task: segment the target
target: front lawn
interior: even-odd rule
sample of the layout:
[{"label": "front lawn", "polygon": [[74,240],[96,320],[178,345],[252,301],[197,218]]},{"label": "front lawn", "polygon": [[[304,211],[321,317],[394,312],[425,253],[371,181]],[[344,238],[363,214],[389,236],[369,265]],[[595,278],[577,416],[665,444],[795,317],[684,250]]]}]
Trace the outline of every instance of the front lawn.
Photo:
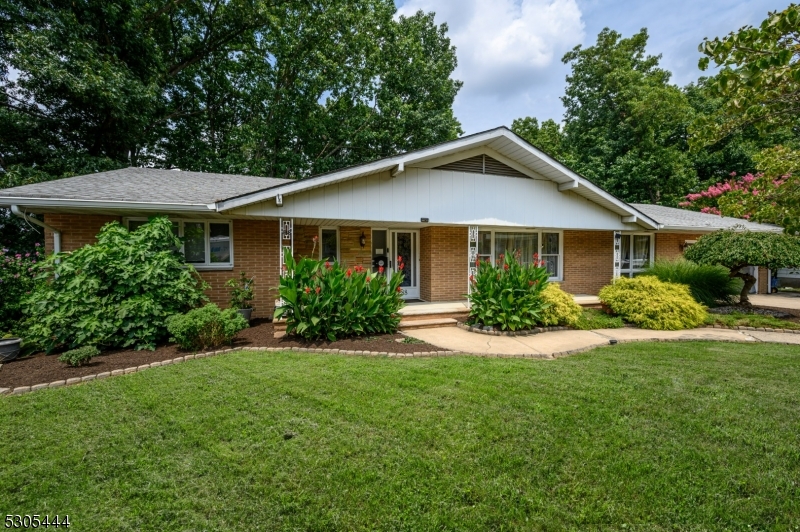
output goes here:
[{"label": "front lawn", "polygon": [[69,514],[73,530],[554,530],[558,529],[697,530],[790,530],[800,519],[800,348],[769,344],[659,343],[620,345],[554,361],[473,358],[388,359],[306,354],[235,353],[70,387],[0,399],[0,508],[3,514]]}]

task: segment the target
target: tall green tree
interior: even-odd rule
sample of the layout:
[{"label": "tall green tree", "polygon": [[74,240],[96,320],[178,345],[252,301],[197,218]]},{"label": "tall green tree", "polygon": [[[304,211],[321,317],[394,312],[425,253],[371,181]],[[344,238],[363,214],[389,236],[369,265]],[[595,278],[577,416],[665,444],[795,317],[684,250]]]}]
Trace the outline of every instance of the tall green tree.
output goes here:
[{"label": "tall green tree", "polygon": [[659,67],[660,56],[650,56],[645,53],[648,35],[645,29],[627,39],[614,31],[605,28],[598,36],[596,44],[585,48],[578,46],[564,56],[562,61],[571,66],[571,73],[567,78],[567,88],[562,100],[565,107],[565,134],[566,148],[572,156],[576,170],[618,196],[629,201],[674,205],[696,182],[696,174],[687,152],[685,128],[693,113],[686,95],[676,86],[669,83],[670,73]]},{"label": "tall green tree", "polygon": [[531,117],[516,119],[512,122],[512,131],[533,145],[554,157],[561,162],[569,165],[571,162],[570,154],[566,151],[564,131],[560,125],[551,119],[544,120],[540,125],[538,119]]}]

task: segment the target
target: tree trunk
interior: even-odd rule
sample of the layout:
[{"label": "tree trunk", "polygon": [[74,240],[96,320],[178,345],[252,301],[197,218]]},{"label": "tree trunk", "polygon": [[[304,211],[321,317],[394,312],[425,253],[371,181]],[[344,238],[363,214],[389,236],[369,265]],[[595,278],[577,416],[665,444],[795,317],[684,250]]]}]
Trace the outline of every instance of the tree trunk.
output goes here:
[{"label": "tree trunk", "polygon": [[730,275],[732,277],[737,277],[743,280],[744,284],[740,294],[739,305],[748,307],[751,306],[748,295],[750,291],[757,281],[756,277],[748,273],[744,273],[738,269],[736,271],[732,271]]}]

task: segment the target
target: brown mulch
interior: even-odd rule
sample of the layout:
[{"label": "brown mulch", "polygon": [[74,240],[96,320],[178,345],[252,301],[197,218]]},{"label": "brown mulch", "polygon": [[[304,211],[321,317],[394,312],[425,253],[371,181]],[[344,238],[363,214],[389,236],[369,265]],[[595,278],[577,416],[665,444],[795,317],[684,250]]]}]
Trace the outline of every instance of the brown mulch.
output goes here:
[{"label": "brown mulch", "polygon": [[[12,388],[20,386],[30,386],[137,366],[175,358],[190,353],[181,349],[177,345],[171,344],[158,347],[155,351],[143,350],[139,351],[129,350],[108,351],[92,359],[89,364],[78,367],[72,367],[58,360],[58,355],[46,355],[42,353],[4,363],[0,369],[0,388]],[[342,339],[335,342],[324,341],[310,342],[287,337],[276,339],[272,323],[265,320],[253,320],[250,328],[241,331],[235,338],[231,347],[299,347],[381,352],[406,353],[436,351],[441,349],[424,343],[408,344],[397,342],[407,337],[401,334],[390,334]]]}]

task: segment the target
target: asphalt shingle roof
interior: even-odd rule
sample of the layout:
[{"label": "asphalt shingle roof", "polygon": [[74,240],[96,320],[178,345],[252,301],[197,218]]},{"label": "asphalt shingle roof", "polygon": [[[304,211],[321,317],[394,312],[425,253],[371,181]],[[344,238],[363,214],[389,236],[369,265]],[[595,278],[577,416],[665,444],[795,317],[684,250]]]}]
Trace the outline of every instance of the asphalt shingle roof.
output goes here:
[{"label": "asphalt shingle roof", "polygon": [[294,180],[251,176],[168,170],[132,167],[123,169],[61,179],[0,190],[0,199],[10,197],[39,198],[55,198],[60,199],[196,205],[213,203],[217,201],[274,187]]},{"label": "asphalt shingle roof", "polygon": [[727,229],[738,225],[752,231],[773,232],[782,232],[781,228],[777,226],[752,222],[743,219],[728,217],[676,208],[646,204],[630,204],[636,209],[669,229],[699,229],[711,231],[721,229]]}]

